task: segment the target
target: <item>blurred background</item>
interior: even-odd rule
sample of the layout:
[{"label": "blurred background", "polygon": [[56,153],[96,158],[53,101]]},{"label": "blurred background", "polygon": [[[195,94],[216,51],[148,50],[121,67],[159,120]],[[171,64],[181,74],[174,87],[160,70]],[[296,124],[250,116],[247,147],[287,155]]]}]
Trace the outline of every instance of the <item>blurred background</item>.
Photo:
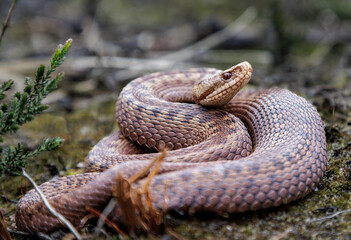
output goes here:
[{"label": "blurred background", "polygon": [[[23,90],[25,76],[33,76],[40,63],[48,64],[51,55],[58,44],[72,38],[74,42],[60,71],[65,71],[65,76],[58,89],[45,100],[50,106],[49,110],[15,134],[9,137],[8,144],[19,140],[24,141],[28,149],[34,148],[45,137],[59,136],[66,141],[58,151],[40,157],[28,165],[28,170],[40,184],[56,175],[64,175],[82,172],[84,159],[89,150],[103,137],[115,129],[114,108],[119,91],[132,79],[151,72],[198,67],[214,67],[224,69],[243,61],[250,61],[255,71],[249,85],[254,88],[280,87],[289,89],[311,101],[320,113],[325,123],[330,163],[325,182],[321,183],[320,191],[292,207],[280,208],[273,213],[262,212],[257,215],[252,214],[229,220],[218,219],[210,222],[193,220],[189,226],[186,221],[171,218],[176,231],[186,237],[211,238],[231,237],[240,238],[266,239],[274,236],[310,238],[314,236],[323,237],[351,236],[344,224],[351,224],[351,217],[333,223],[334,229],[322,228],[319,223],[300,226],[308,218],[351,207],[351,179],[350,175],[351,159],[351,0],[300,0],[296,1],[254,0],[241,1],[221,0],[179,0],[175,1],[107,0],[54,0],[50,1],[36,0],[27,1],[19,0],[15,6],[10,24],[0,45],[0,83],[10,79],[16,80],[13,91]],[[1,190],[6,198],[17,199],[32,186],[21,178],[4,179]],[[0,20],[5,22],[12,0],[0,0]],[[10,222],[13,215],[15,206],[2,198],[2,206]],[[265,228],[267,221],[272,221],[273,227]],[[19,188],[9,190],[14,183]],[[276,222],[277,216],[284,220]],[[239,232],[233,236],[234,229]],[[307,213],[301,217],[301,211]],[[294,226],[286,225],[290,221]]]},{"label": "blurred background", "polygon": [[[0,81],[10,79],[23,80],[22,74],[31,74],[38,64],[46,60],[58,43],[63,43],[70,37],[74,41],[67,61],[63,68],[67,76],[59,91],[70,91],[70,95],[62,92],[61,101],[64,97],[67,105],[75,94],[92,94],[97,96],[96,89],[117,93],[128,80],[149,72],[196,67],[211,67],[226,68],[244,60],[250,61],[254,68],[254,76],[250,84],[261,87],[281,86],[289,88],[307,96],[324,93],[334,87],[341,89],[350,88],[350,76],[351,2],[346,0],[334,1],[323,0],[319,1],[242,1],[234,3],[230,1],[122,1],[81,1],[48,1],[34,0],[17,2],[10,25],[2,42],[0,50]],[[347,97],[339,92],[334,96],[328,93],[323,106],[346,111]],[[0,4],[0,18],[4,21],[11,4],[11,0],[3,0]]]}]

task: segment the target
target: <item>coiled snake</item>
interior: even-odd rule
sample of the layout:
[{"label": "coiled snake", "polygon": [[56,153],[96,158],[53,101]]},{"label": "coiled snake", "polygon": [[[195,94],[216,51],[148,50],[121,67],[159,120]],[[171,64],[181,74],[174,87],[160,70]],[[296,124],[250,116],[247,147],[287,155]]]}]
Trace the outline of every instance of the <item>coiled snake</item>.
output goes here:
[{"label": "coiled snake", "polygon": [[[162,210],[209,211],[221,214],[261,209],[288,203],[304,196],[314,188],[322,177],[326,167],[326,142],[323,124],[318,113],[311,104],[304,99],[287,90],[273,89],[242,92],[233,97],[251,77],[252,69],[250,63],[244,62],[222,72],[215,69],[194,69],[164,73],[155,73],[134,80],[123,89],[117,102],[116,115],[120,130],[103,139],[92,149],[87,158],[86,173],[54,179],[41,185],[41,189],[53,207],[75,225],[78,225],[81,218],[88,214],[86,207],[102,210],[112,197],[112,189],[118,173],[126,177],[131,176],[155,158],[156,152],[166,147],[170,149],[158,174],[152,180],[148,187],[154,208]],[[31,190],[18,203],[16,218],[18,229],[31,232],[51,232],[64,226],[50,214],[35,191]],[[139,180],[134,186],[142,184],[144,180]],[[192,102],[210,106],[201,106]]]}]

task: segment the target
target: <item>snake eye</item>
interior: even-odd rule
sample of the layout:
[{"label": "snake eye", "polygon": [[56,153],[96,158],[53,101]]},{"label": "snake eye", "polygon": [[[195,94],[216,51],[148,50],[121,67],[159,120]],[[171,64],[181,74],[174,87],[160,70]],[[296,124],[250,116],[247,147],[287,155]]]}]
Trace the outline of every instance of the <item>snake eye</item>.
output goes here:
[{"label": "snake eye", "polygon": [[228,72],[226,73],[224,73],[223,76],[224,80],[227,80],[231,78],[232,74]]}]

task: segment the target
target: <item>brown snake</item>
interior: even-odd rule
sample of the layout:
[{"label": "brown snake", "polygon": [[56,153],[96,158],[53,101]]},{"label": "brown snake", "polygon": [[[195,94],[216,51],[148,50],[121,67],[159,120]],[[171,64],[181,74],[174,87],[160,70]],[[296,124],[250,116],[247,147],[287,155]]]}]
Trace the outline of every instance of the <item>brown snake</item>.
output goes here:
[{"label": "brown snake", "polygon": [[[155,73],[137,79],[128,84],[121,93],[117,103],[116,118],[121,130],[103,139],[90,151],[87,161],[86,173],[54,179],[41,185],[41,189],[53,207],[75,225],[88,213],[86,206],[102,211],[112,196],[112,187],[116,182],[117,174],[121,173],[125,177],[131,176],[144,167],[156,156],[156,152],[166,147],[174,151],[169,151],[161,167],[159,174],[152,179],[149,189],[154,207],[165,212],[170,210],[197,211],[210,211],[220,214],[262,209],[288,203],[304,196],[316,186],[326,169],[326,142],[323,124],[318,113],[310,103],[290,91],[276,88],[239,93],[231,100],[236,93],[251,77],[252,69],[250,63],[244,62],[222,72],[215,69],[194,69],[164,73]],[[64,226],[54,216],[50,214],[35,191],[31,190],[18,203],[16,221],[18,229],[31,232],[51,232]],[[113,220],[120,220],[118,206]],[[144,179],[134,183],[133,188],[143,184]],[[196,102],[204,105],[219,106],[214,108],[191,103]],[[193,88],[202,78],[203,80]]]}]

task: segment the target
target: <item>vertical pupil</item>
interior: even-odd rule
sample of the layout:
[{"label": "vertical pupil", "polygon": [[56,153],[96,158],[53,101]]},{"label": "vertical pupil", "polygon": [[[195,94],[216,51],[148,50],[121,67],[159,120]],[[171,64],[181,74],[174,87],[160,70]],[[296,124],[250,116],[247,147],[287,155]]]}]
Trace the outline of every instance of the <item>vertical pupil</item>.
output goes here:
[{"label": "vertical pupil", "polygon": [[223,76],[224,79],[227,80],[231,77],[231,73],[225,73]]}]

